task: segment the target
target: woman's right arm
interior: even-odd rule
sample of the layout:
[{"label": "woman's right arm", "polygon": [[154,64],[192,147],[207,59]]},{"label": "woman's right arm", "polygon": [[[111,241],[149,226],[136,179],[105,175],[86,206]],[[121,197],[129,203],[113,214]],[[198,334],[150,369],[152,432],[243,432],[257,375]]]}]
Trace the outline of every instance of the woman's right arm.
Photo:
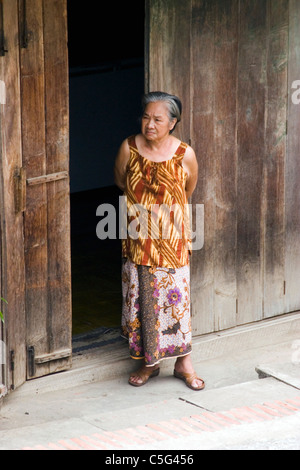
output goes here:
[{"label": "woman's right arm", "polygon": [[126,187],[126,169],[127,165],[130,155],[130,150],[127,138],[122,144],[118,152],[115,163],[114,170],[114,176],[115,184],[123,191],[125,191]]}]

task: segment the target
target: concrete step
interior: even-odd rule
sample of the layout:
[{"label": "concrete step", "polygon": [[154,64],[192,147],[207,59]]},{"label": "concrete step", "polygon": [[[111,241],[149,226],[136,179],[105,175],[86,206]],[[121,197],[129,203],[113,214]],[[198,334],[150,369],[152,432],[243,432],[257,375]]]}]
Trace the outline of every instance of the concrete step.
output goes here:
[{"label": "concrete step", "polygon": [[[12,424],[17,414],[8,409],[5,417],[7,422],[0,434],[0,449],[21,449],[25,448],[50,450],[56,448],[63,450],[74,448],[79,450],[92,449],[112,450],[119,449],[127,450],[150,449],[218,449],[236,445],[243,445],[251,440],[262,441],[267,437],[275,439],[280,435],[292,439],[300,418],[300,391],[273,378],[268,378],[201,392],[194,392],[188,389],[179,381],[175,381],[176,391],[169,395],[171,381],[169,377],[154,378],[141,390],[114,382],[85,385],[79,388],[52,394],[42,394],[26,404],[27,416],[23,418],[23,425],[16,421]],[[43,416],[37,419],[38,409],[40,413],[43,406]]]},{"label": "concrete step", "polygon": [[300,363],[296,362],[286,362],[288,363],[263,364],[256,367],[256,371],[260,378],[272,377],[299,390],[300,390]]},{"label": "concrete step", "polygon": [[[246,326],[238,327],[222,332],[205,335],[193,340],[193,363],[199,364],[201,371],[206,377],[210,377],[210,367],[217,361],[219,370],[215,373],[214,386],[222,387],[226,382],[226,367],[233,369],[233,361],[229,360],[226,363],[226,357],[235,356],[237,365],[240,356],[246,358],[255,377],[255,366],[260,362],[252,363],[251,356],[255,357],[255,351],[264,351],[263,362],[269,365],[268,347],[272,353],[272,359],[276,364],[279,358],[276,354],[285,355],[279,360],[287,362],[298,352],[290,348],[297,345],[298,335],[300,324],[300,314],[296,313],[271,320],[267,320]],[[101,328],[88,335],[80,335],[74,338],[73,345],[73,366],[71,370],[50,376],[27,382],[22,388],[23,394],[42,393],[79,386],[83,383],[91,383],[117,379],[121,375],[129,375],[132,371],[133,363],[129,357],[127,341],[122,337],[120,328],[110,329]],[[252,374],[244,373],[241,367],[237,378],[237,382],[252,380]],[[161,369],[171,375],[174,361],[169,360],[162,363]],[[286,346],[283,352],[280,345],[285,342]],[[234,370],[231,369],[232,381],[234,376]],[[220,359],[225,357],[225,363]],[[224,376],[224,380],[217,379]]]}]

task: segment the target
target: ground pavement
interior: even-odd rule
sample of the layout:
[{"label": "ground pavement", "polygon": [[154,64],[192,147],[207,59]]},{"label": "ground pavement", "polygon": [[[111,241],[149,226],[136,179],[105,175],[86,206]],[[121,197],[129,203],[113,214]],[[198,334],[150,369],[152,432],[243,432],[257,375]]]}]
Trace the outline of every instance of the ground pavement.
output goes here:
[{"label": "ground pavement", "polygon": [[[144,387],[136,388],[128,384],[128,373],[135,364],[123,356],[125,350],[122,342],[107,349],[95,348],[87,363],[84,354],[80,353],[74,361],[74,370],[27,383],[5,399],[0,414],[0,450],[101,450],[104,458],[116,458],[126,451],[129,456],[143,450],[151,451],[152,459],[160,458],[159,451],[167,450],[193,457],[198,450],[300,450],[300,367],[298,343],[299,329],[287,334],[251,348],[249,344],[243,351],[239,346],[220,351],[220,355],[202,360],[195,352],[195,367],[206,382],[206,391],[195,392],[187,388],[184,383],[172,376],[173,361],[166,361],[159,376],[150,380]],[[123,359],[118,361],[118,354],[122,354]],[[132,461],[131,466],[137,466],[137,462]],[[108,365],[107,357],[113,358]],[[105,375],[104,370],[111,372]],[[107,370],[103,365],[105,360]]]}]

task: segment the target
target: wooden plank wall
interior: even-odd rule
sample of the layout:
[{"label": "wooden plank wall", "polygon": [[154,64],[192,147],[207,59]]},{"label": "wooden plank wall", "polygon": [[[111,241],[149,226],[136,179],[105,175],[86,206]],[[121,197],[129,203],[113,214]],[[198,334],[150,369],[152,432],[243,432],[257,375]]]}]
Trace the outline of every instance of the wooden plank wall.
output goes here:
[{"label": "wooden plank wall", "polygon": [[286,307],[287,311],[293,311],[299,309],[299,288],[300,244],[299,240],[300,226],[300,193],[299,189],[300,173],[300,104],[293,103],[292,98],[292,93],[296,92],[292,87],[293,82],[300,79],[300,2],[297,0],[290,0],[289,19],[290,24],[289,35],[288,95],[288,115],[287,130],[288,134],[286,168],[285,175],[286,179],[285,190],[286,209],[285,220],[286,233],[285,246],[286,291]]},{"label": "wooden plank wall", "polygon": [[287,96],[288,83],[289,15],[289,0],[281,0],[283,1],[267,2],[266,7],[267,24],[268,32],[266,50],[265,114],[265,155],[263,164],[262,199],[262,220],[264,220],[262,239],[262,250],[264,254],[262,270],[263,274],[263,317],[270,317],[289,310],[285,309],[286,274],[285,269],[285,167],[287,156],[287,111],[288,107]]},{"label": "wooden plank wall", "polygon": [[199,163],[199,182],[191,202],[205,205],[205,244],[203,250],[193,252],[191,267],[193,328],[195,335],[221,330],[290,312],[300,309],[299,279],[300,275],[300,199],[296,184],[300,181],[299,156],[299,107],[291,104],[291,83],[300,78],[300,41],[299,37],[300,7],[298,0],[190,0],[184,1],[152,0],[148,2],[149,54],[148,89],[160,89],[178,94],[183,100],[185,109],[190,109],[190,116],[184,115],[179,137],[191,143],[196,151]]},{"label": "wooden plank wall", "polygon": [[[162,0],[153,0],[148,3],[147,8],[148,12],[151,16],[151,21],[147,29],[149,32],[149,43],[148,45],[150,53],[146,50],[146,56],[149,62],[149,69],[151,76],[146,73],[150,81],[152,90],[169,89],[172,93],[180,95],[183,105],[183,113],[184,119],[181,126],[178,130],[180,138],[182,138],[190,135],[190,87],[185,85],[190,82],[191,69],[189,52],[191,48],[190,25],[190,2],[179,0],[168,1]],[[178,73],[175,80],[174,71],[180,71],[183,67],[182,73]],[[153,67],[155,67],[155,73],[153,73]]]}]

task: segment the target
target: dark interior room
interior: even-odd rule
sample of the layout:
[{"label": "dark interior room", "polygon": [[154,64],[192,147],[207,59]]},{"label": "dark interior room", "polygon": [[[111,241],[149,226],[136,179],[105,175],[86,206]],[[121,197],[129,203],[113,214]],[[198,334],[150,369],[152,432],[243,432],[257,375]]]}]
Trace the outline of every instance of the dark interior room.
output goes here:
[{"label": "dark interior room", "polygon": [[104,2],[96,9],[96,2],[89,0],[83,3],[68,0],[68,9],[70,96],[70,179],[71,201],[72,282],[73,298],[73,335],[83,334],[102,327],[109,328],[120,327],[121,317],[121,242],[117,240],[99,240],[96,235],[97,218],[96,213],[98,206],[104,203],[113,204],[117,211],[120,192],[114,184],[113,175],[114,160],[121,142],[130,135],[139,132],[138,122],[141,98],[144,91],[144,1],[134,0],[128,3],[120,3]]}]

